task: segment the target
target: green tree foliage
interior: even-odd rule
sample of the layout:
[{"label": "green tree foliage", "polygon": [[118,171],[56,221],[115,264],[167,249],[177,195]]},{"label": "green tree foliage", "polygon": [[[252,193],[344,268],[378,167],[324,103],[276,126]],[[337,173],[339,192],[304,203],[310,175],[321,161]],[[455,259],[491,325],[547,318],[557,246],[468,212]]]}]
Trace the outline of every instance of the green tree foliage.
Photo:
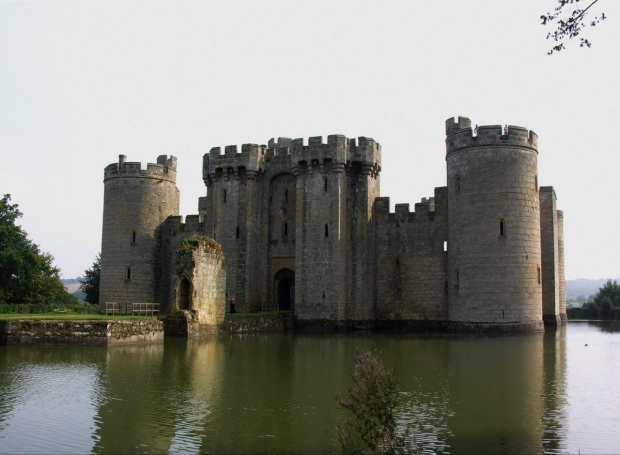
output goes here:
[{"label": "green tree foliage", "polygon": [[351,412],[352,417],[338,424],[337,429],[338,440],[344,454],[397,454],[418,453],[409,427],[399,434],[395,418],[395,410],[398,404],[400,391],[398,383],[394,376],[394,371],[385,368],[374,344],[369,352],[357,351],[355,356],[353,378],[353,386],[348,388],[345,395],[336,397],[338,404],[345,409]]},{"label": "green tree foliage", "polygon": [[9,194],[5,194],[0,202],[0,304],[11,304],[22,303],[29,304],[52,303],[76,303],[77,299],[66,291],[59,277],[59,269],[53,266],[53,257],[47,253],[41,253],[37,245],[27,238],[27,234],[14,222],[23,215],[18,209],[18,205],[10,203],[11,198]]},{"label": "green tree foliage", "polygon": [[585,0],[581,5],[577,5],[583,0],[556,0],[556,5],[553,11],[540,16],[542,21],[542,25],[555,27],[554,31],[548,32],[547,39],[551,39],[556,43],[548,53],[550,55],[565,49],[565,41],[579,37],[580,43],[580,47],[592,47],[589,40],[579,35],[588,27],[594,27],[607,18],[604,12],[596,13],[592,16],[588,17],[594,10],[592,8],[600,0]]},{"label": "green tree foliage", "polygon": [[100,254],[97,254],[95,261],[91,267],[84,272],[84,276],[81,283],[80,288],[86,295],[85,301],[92,304],[99,304],[100,273],[101,269],[101,259]]},{"label": "green tree foliage", "polygon": [[600,318],[607,319],[612,319],[620,317],[620,286],[616,280],[608,280],[598,291],[591,302],[585,303],[581,309],[577,308],[566,311],[570,319],[578,318],[583,318],[596,319]]}]

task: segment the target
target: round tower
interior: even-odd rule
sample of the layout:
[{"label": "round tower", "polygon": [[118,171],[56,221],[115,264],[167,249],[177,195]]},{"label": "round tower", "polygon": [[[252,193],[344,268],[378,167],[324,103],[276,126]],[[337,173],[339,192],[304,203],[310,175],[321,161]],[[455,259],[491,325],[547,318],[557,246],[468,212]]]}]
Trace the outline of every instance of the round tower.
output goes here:
[{"label": "round tower", "polygon": [[473,132],[469,118],[458,117],[458,121],[451,119],[446,121],[446,151],[448,190],[448,270],[449,320],[452,325],[463,328],[509,331],[543,331],[542,304],[540,215],[537,176],[537,134],[521,127],[481,126]]},{"label": "round tower", "polygon": [[119,155],[119,162],[108,165],[105,169],[104,180],[104,204],[101,257],[100,306],[104,307],[106,302],[127,303],[164,303],[157,300],[156,283],[158,279],[157,257],[157,229],[168,216],[177,216],[179,212],[179,191],[176,186],[176,157],[158,156],[157,164],[148,163],[144,170],[140,162],[126,162],[125,155]]}]

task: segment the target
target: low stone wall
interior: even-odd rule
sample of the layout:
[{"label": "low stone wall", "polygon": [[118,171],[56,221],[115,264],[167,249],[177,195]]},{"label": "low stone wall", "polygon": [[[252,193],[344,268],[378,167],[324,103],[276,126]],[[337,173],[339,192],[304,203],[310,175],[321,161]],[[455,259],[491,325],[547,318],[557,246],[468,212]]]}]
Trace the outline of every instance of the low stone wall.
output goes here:
[{"label": "low stone wall", "polygon": [[9,345],[22,344],[65,345],[103,345],[163,341],[164,337],[163,323],[156,319],[142,320],[116,321],[86,320],[74,321],[58,320],[38,321],[30,320],[0,321],[0,344]]},{"label": "low stone wall", "polygon": [[266,315],[247,317],[227,317],[221,327],[221,331],[225,333],[244,333],[287,332],[293,330],[293,319],[291,315],[277,314],[264,314]]}]

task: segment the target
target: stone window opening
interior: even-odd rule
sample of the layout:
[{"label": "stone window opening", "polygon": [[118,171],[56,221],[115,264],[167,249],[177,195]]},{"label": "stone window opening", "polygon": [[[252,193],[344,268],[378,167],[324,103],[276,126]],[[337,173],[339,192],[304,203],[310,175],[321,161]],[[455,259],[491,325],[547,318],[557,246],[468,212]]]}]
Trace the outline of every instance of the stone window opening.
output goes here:
[{"label": "stone window opening", "polygon": [[283,224],[283,237],[287,237],[288,235],[288,224],[289,223],[285,222]]},{"label": "stone window opening", "polygon": [[328,224],[325,224],[324,227],[324,235],[326,238],[329,237],[329,231]]},{"label": "stone window opening", "polygon": [[223,203],[226,203],[227,201],[227,194],[226,190],[223,190]]},{"label": "stone window opening", "polygon": [[443,243],[443,251],[446,252],[448,251],[448,243],[449,242],[445,241]]},{"label": "stone window opening", "polygon": [[324,191],[327,192],[328,190],[328,181],[326,176],[324,179]]},{"label": "stone window opening", "polygon": [[541,283],[541,267],[539,266],[537,266],[537,281],[540,286]]},{"label": "stone window opening", "polygon": [[459,270],[457,269],[455,269],[454,279],[455,279],[454,283],[454,287],[457,289],[458,289],[460,280]]},{"label": "stone window opening", "polygon": [[135,244],[136,244],[136,232],[135,229],[132,233],[132,242],[130,243]]},{"label": "stone window opening", "polygon": [[236,228],[236,239],[239,239],[240,237],[240,228],[238,225]]},{"label": "stone window opening", "polygon": [[127,267],[126,272],[126,280],[131,280],[131,267]]},{"label": "stone window opening", "polygon": [[538,179],[537,175],[535,175],[534,180],[535,191],[538,191]]},{"label": "stone window opening", "polygon": [[283,193],[284,197],[284,202],[287,203],[288,201],[288,189],[285,188]]},{"label": "stone window opening", "polygon": [[460,176],[458,175],[456,176],[455,177],[455,191],[457,194],[460,193]]},{"label": "stone window opening", "polygon": [[501,237],[505,237],[506,232],[505,229],[505,223],[503,219],[499,221],[499,236]]}]

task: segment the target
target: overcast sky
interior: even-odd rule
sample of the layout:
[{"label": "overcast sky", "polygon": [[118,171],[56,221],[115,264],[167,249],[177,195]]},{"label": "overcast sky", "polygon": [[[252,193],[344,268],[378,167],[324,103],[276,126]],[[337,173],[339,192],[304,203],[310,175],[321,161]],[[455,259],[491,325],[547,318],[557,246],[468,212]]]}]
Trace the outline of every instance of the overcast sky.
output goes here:
[{"label": "overcast sky", "polygon": [[594,46],[586,51],[573,43],[558,55],[546,56],[551,45],[538,17],[554,7],[555,0],[353,1],[120,1],[0,1],[0,194],[10,193],[22,212],[21,225],[42,250],[52,254],[65,279],[81,275],[100,251],[103,196],[103,168],[124,153],[130,161],[154,162],[159,154],[177,155],[182,215],[197,213],[197,198],[207,193],[201,177],[202,157],[211,147],[247,143],[266,144],[270,137],[305,137],[334,134],[374,137],[382,146],[381,194],[395,203],[415,203],[446,184],[444,120],[457,115],[470,117],[473,124],[512,124],[530,128],[539,135],[539,184],[554,187],[565,216],[566,278],[603,278],[620,276],[619,206],[620,196],[619,115],[620,0],[599,1],[609,19],[587,34]]}]

